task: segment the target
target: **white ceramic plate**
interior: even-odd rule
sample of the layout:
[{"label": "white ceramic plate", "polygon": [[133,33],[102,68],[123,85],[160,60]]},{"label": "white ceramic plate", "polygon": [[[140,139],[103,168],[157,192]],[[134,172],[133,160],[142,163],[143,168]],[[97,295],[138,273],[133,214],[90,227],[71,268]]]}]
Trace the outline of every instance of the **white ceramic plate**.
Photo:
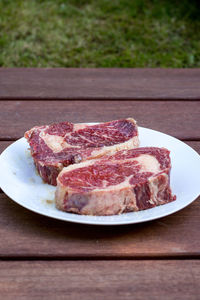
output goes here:
[{"label": "white ceramic plate", "polygon": [[72,222],[97,225],[116,225],[138,223],[157,219],[173,213],[185,207],[195,200],[200,195],[200,156],[191,147],[175,138],[157,131],[145,128],[139,127],[140,146],[151,146],[164,147],[168,148],[171,152],[172,169],[171,174],[171,185],[172,191],[177,197],[176,201],[160,206],[146,210],[137,212],[127,213],[121,215],[109,216],[85,216],[62,212],[56,209],[54,202],[54,197],[55,187],[43,183],[41,178],[37,174],[32,159],[28,150],[28,144],[23,137],[11,145],[0,155],[0,167],[1,173],[0,182],[0,186],[7,195],[17,203],[30,210],[53,218]]}]

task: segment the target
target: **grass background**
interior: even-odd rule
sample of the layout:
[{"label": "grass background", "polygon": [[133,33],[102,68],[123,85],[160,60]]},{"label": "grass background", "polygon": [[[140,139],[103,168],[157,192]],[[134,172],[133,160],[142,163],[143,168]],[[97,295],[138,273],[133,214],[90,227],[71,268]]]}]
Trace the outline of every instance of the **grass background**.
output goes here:
[{"label": "grass background", "polygon": [[0,66],[7,67],[200,67],[200,14],[198,1],[190,0],[118,0],[72,0],[68,1],[50,0],[37,1],[29,0],[22,1],[18,0],[0,0]]}]

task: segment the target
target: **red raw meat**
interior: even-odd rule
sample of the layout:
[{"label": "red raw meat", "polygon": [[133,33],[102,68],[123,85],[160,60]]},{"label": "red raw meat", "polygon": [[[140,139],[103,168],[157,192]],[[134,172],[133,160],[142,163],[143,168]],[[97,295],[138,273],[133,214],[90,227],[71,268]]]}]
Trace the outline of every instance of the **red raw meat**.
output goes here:
[{"label": "red raw meat", "polygon": [[38,172],[44,181],[52,185],[56,185],[56,179],[60,171],[65,167],[71,164],[78,163],[82,161],[98,158],[107,153],[113,153],[122,149],[128,149],[136,147],[139,145],[137,126],[135,120],[129,118],[95,125],[79,124],[74,124],[67,122],[43,126],[37,126],[26,132],[25,135],[29,143],[32,156]]},{"label": "red raw meat", "polygon": [[113,154],[108,154],[102,158],[84,162],[64,168],[57,178],[56,203],[57,208],[64,211],[87,215],[113,215],[125,212],[137,211],[150,208],[173,201],[176,198],[172,194],[170,187],[170,174],[171,164],[168,150],[164,148],[147,147],[120,151]]}]

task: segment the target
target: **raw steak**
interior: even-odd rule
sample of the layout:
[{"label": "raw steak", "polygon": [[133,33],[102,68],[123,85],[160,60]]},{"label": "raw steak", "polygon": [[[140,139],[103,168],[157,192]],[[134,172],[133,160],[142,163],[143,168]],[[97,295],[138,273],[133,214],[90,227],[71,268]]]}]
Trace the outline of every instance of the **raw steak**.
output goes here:
[{"label": "raw steak", "polygon": [[170,188],[170,174],[171,164],[168,150],[164,148],[147,147],[120,151],[112,155],[107,155],[102,158],[81,163],[64,168],[57,178],[56,203],[57,208],[64,211],[87,215],[113,215],[127,212],[143,210],[175,200]]},{"label": "raw steak", "polygon": [[139,143],[138,138],[138,129],[135,120],[130,118],[128,119],[118,120],[91,126],[84,124],[74,124],[66,122],[44,126],[37,126],[26,132],[25,135],[29,143],[32,157],[33,157],[38,172],[44,181],[52,185],[56,185],[56,179],[62,168],[72,164],[91,159],[100,157],[108,152],[114,153],[115,151],[137,147]]}]

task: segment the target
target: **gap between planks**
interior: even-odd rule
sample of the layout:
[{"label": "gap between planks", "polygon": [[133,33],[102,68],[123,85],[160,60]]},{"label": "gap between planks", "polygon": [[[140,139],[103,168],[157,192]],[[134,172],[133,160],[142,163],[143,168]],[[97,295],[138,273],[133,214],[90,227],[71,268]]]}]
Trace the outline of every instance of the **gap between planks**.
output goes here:
[{"label": "gap between planks", "polygon": [[74,256],[68,257],[70,256],[46,256],[48,255],[42,256],[1,256],[0,258],[0,262],[3,261],[144,261],[153,260],[153,261],[174,260],[200,260],[200,253],[196,253],[198,254],[172,255],[162,255],[156,254],[158,255],[130,256],[93,256],[95,257],[89,256],[77,256],[79,257]]},{"label": "gap between planks", "polygon": [[8,97],[7,99],[6,97],[2,99],[0,97],[0,101],[8,101],[12,102],[17,101],[92,101],[90,102],[95,101],[146,101],[150,102],[154,101],[159,102],[159,101],[164,102],[171,102],[175,101],[186,102],[196,102],[200,101],[200,96],[199,98],[189,99],[175,98],[169,99],[165,98],[161,99],[151,98],[130,98],[132,99],[128,98],[104,98],[99,97],[91,98],[85,97],[78,98],[80,97],[72,98],[61,98],[55,99],[55,97],[49,98],[34,98],[28,97],[10,98]]}]

